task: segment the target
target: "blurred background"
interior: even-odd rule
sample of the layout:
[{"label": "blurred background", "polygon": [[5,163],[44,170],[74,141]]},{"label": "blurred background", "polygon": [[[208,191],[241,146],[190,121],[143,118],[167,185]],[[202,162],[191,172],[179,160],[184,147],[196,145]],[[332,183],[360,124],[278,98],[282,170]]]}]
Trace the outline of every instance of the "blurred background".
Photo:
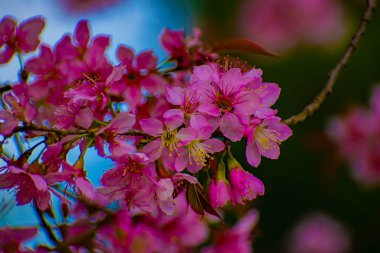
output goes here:
[{"label": "blurred background", "polygon": [[[237,54],[238,58],[264,70],[264,81],[278,83],[282,89],[282,93],[276,105],[282,118],[286,118],[298,112],[316,96],[325,84],[328,72],[335,66],[357,26],[365,6],[365,1],[357,0],[240,0],[236,1],[224,0],[59,0],[44,1],[40,0],[0,0],[0,16],[11,15],[21,21],[36,14],[46,16],[47,24],[42,36],[44,43],[54,44],[64,32],[72,32],[78,19],[89,19],[93,34],[105,33],[112,35],[112,46],[108,51],[112,60],[118,43],[130,45],[138,51],[152,47],[163,61],[165,55],[158,42],[158,38],[163,28],[184,29],[189,34],[194,26],[201,27],[205,42],[212,42],[234,37],[241,37],[253,39],[272,51],[278,52],[281,57],[265,57],[252,54]],[[352,176],[352,170],[335,145],[326,134],[327,124],[334,115],[343,115],[353,107],[368,105],[372,88],[380,79],[380,15],[376,12],[363,39],[348,65],[339,78],[332,94],[317,113],[309,119],[293,128],[295,134],[282,145],[280,159],[274,161],[265,159],[257,169],[251,169],[244,161],[243,143],[234,146],[233,150],[238,160],[263,181],[266,187],[266,195],[251,203],[261,213],[259,225],[254,234],[254,249],[256,253],[296,252],[332,253],[349,252],[380,252],[380,184],[363,185]],[[28,206],[7,209],[0,218],[0,226],[36,224],[35,215]],[[0,68],[0,83],[17,80],[18,61],[14,58],[11,64]],[[102,172],[110,165],[96,158],[93,151],[89,161]],[[331,245],[321,249],[306,251],[314,242],[315,237]],[[12,197],[3,191],[0,196],[9,202]],[[250,207],[238,207],[238,213]],[[227,208],[226,214],[237,212]],[[97,175],[89,175],[96,181]]]}]

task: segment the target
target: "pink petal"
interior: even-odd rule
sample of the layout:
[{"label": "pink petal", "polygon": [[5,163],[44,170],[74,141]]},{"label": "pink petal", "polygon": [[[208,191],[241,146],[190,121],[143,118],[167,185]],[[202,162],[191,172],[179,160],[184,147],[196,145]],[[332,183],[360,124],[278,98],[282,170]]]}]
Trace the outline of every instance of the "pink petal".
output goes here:
[{"label": "pink petal", "polygon": [[142,119],[139,121],[141,127],[144,132],[150,135],[155,136],[162,134],[164,132],[163,127],[163,125],[161,121],[155,118],[148,118],[146,119]]},{"label": "pink petal", "polygon": [[11,114],[5,111],[0,111],[0,120],[2,120],[5,122],[1,123],[0,121],[0,134],[7,135],[12,133],[14,129],[18,126],[18,120],[14,119]]},{"label": "pink petal", "polygon": [[198,131],[190,127],[186,128],[181,128],[177,134],[178,139],[186,143],[192,141],[192,140],[196,140],[198,136]]},{"label": "pink petal", "polygon": [[239,99],[241,102],[234,105],[235,111],[235,113],[245,115],[250,115],[254,114],[256,110],[260,107],[261,103],[261,98],[257,95],[251,91],[252,92],[241,92],[241,98]]},{"label": "pink petal", "polygon": [[165,112],[163,116],[165,125],[170,129],[172,130],[177,128],[183,124],[184,120],[184,113],[182,110],[176,109],[169,109],[169,110]]},{"label": "pink petal", "polygon": [[[0,20],[0,35],[2,38],[0,41],[0,47],[14,37],[14,33],[16,29],[17,24],[16,20],[12,17],[8,16],[4,16],[2,20]],[[4,39],[7,38],[7,40]]]},{"label": "pink petal", "polygon": [[118,49],[117,47],[117,52],[116,52],[118,60],[123,64],[127,66],[127,67],[131,66],[135,55],[133,49],[129,47],[123,45],[119,45]]},{"label": "pink petal", "polygon": [[277,100],[281,92],[281,89],[277,84],[273,83],[263,83],[259,95],[263,96],[262,97],[262,103],[267,107],[269,107],[273,105]]},{"label": "pink petal", "polygon": [[159,180],[156,186],[156,190],[157,196],[158,198],[165,201],[166,200],[170,199],[174,191],[174,186],[170,178],[165,178]]},{"label": "pink petal", "polygon": [[208,122],[204,116],[197,114],[195,114],[191,116],[190,120],[190,124],[192,128],[196,129],[200,129],[207,126],[210,126],[209,122]]},{"label": "pink petal", "polygon": [[157,62],[157,58],[158,57],[154,56],[153,51],[145,51],[147,52],[143,52],[137,55],[136,63],[139,70],[145,69],[148,70],[152,70],[156,68]]},{"label": "pink petal", "polygon": [[220,129],[223,135],[228,138],[233,142],[241,140],[242,137],[244,133],[245,129],[244,125],[241,124],[239,118],[235,115],[231,113],[227,112],[222,116],[222,118],[220,124]]},{"label": "pink petal", "polygon": [[39,175],[35,174],[29,174],[29,175],[33,182],[35,186],[38,191],[46,191],[47,189],[47,184],[45,180]]},{"label": "pink petal", "polygon": [[166,98],[168,101],[170,103],[174,105],[182,105],[183,102],[185,98],[184,97],[184,90],[179,87],[173,86],[175,87],[168,87],[170,86],[166,87]]},{"label": "pink petal", "polygon": [[114,140],[114,141],[110,143],[109,148],[112,157],[122,157],[126,155],[136,151],[136,147],[127,142],[123,140],[117,139]]},{"label": "pink petal", "polygon": [[163,201],[159,199],[158,202],[158,204],[161,210],[167,215],[173,215],[175,209],[173,208],[175,207],[173,202],[172,201],[172,200]]},{"label": "pink petal", "polygon": [[276,142],[270,141],[271,143],[267,144],[272,146],[270,147],[272,148],[262,147],[258,142],[257,146],[261,155],[268,158],[273,159],[278,159],[278,158],[280,154],[280,150],[279,146]]},{"label": "pink petal", "polygon": [[51,195],[49,191],[43,191],[37,195],[36,201],[39,209],[41,210],[45,210],[49,207],[50,203]]},{"label": "pink petal", "polygon": [[144,153],[153,161],[157,160],[161,155],[161,152],[159,151],[161,147],[161,139],[157,139],[149,143],[142,148],[142,152]]},{"label": "pink petal", "polygon": [[246,157],[249,164],[255,167],[256,167],[260,164],[261,160],[261,156],[255,142],[253,140],[253,136],[249,137],[248,138],[246,149]]},{"label": "pink petal", "polygon": [[140,82],[141,86],[145,88],[146,90],[152,94],[162,93],[166,90],[164,89],[166,84],[166,83],[165,79],[161,76],[157,74],[151,74],[142,78],[141,78]]},{"label": "pink petal", "polygon": [[135,117],[136,116],[132,114],[127,112],[122,112],[118,114],[117,115],[110,123],[108,127],[110,129],[111,129],[117,133],[124,133],[130,130],[135,123],[136,122]]},{"label": "pink petal", "polygon": [[45,26],[45,22],[43,18],[39,16],[37,16],[26,20],[20,24],[16,32],[16,34],[18,41],[18,47],[23,51],[27,53],[35,50],[39,44],[40,43],[39,36],[41,32]]},{"label": "pink petal", "polygon": [[75,184],[78,189],[83,196],[88,200],[94,200],[95,195],[96,195],[92,184],[89,181],[82,177],[78,177],[76,180]]},{"label": "pink petal", "polygon": [[217,83],[221,89],[221,90],[225,91],[229,91],[227,92],[231,93],[235,92],[241,89],[239,88],[244,84],[242,81],[243,77],[240,68],[232,68],[227,71],[228,72],[223,73],[223,74],[220,81],[218,82]]},{"label": "pink petal", "polygon": [[54,68],[54,56],[51,48],[46,45],[42,44],[40,48],[40,53],[38,57],[34,58],[31,59],[26,62],[25,67],[27,70],[35,74],[39,75],[48,74],[48,72],[53,70]]},{"label": "pink petal", "polygon": [[13,48],[6,46],[5,45],[5,50],[0,51],[0,64],[8,63],[13,56],[15,52]]},{"label": "pink petal", "polygon": [[183,150],[179,152],[179,156],[175,158],[175,170],[178,172],[180,172],[184,170],[188,164],[189,162],[189,155],[187,150],[183,149]]},{"label": "pink petal", "polygon": [[172,30],[165,28],[160,38],[160,40],[165,50],[169,52],[170,53],[177,50],[178,49],[182,48],[184,45],[184,31],[178,31]]},{"label": "pink petal", "polygon": [[82,20],[77,23],[74,33],[74,38],[81,48],[86,48],[88,43],[90,39],[90,33],[89,24],[87,20]]},{"label": "pink petal", "polygon": [[214,138],[206,140],[202,143],[208,147],[208,151],[209,150],[213,152],[218,152],[223,151],[225,147],[224,143],[221,140]]},{"label": "pink petal", "polygon": [[69,35],[64,35],[56,45],[55,48],[55,55],[58,60],[69,59],[71,59],[79,56],[79,53],[77,49],[72,43],[71,36]]},{"label": "pink petal", "polygon": [[86,107],[86,108],[79,110],[78,114],[75,117],[75,123],[80,126],[87,129],[91,126],[93,121],[94,117],[92,110],[90,108]]}]

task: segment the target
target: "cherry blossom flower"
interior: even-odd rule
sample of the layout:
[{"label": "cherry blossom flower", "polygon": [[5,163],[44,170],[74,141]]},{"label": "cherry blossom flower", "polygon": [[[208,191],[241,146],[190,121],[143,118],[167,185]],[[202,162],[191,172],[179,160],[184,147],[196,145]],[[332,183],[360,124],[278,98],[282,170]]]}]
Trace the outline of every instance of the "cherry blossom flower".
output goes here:
[{"label": "cherry blossom flower", "polygon": [[195,28],[192,36],[186,37],[184,31],[178,30],[173,30],[166,28],[163,32],[160,38],[161,43],[163,47],[168,53],[170,57],[170,60],[176,60],[179,68],[187,68],[193,65],[203,61],[207,59],[212,60],[217,58],[217,54],[211,52],[205,49],[204,45],[200,40],[201,35],[201,31],[199,28]]},{"label": "cherry blossom flower", "polygon": [[44,210],[48,208],[50,200],[50,193],[48,190],[48,186],[45,180],[42,176],[38,174],[30,173],[22,169],[18,168],[14,166],[11,166],[7,168],[0,168],[6,172],[1,174],[0,175],[0,189],[9,189],[16,188],[16,200],[18,205],[24,205],[30,203],[34,199],[40,209]]},{"label": "cherry blossom flower", "polygon": [[247,142],[246,153],[247,160],[251,165],[256,167],[260,164],[262,156],[272,159],[277,159],[280,153],[279,144],[283,141],[289,138],[292,134],[292,130],[286,125],[280,122],[280,119],[276,117],[272,118],[261,120],[254,118],[250,121],[249,126],[246,131],[247,138]]},{"label": "cherry blossom flower", "polygon": [[248,74],[241,72],[241,69],[237,68],[231,68],[226,70],[215,64],[194,67],[192,82],[195,87],[202,90],[201,103],[198,110],[211,116],[220,117],[220,129],[224,136],[233,141],[239,141],[243,136],[245,127],[239,117],[252,115],[259,107],[261,103],[261,98],[252,90],[248,89],[247,85],[251,78]]},{"label": "cherry blossom flower", "polygon": [[229,178],[232,190],[231,193],[231,199],[234,204],[238,203],[243,204],[247,200],[251,200],[257,197],[257,195],[264,195],[264,185],[261,180],[257,178],[250,173],[244,170],[240,164],[230,155],[227,160],[227,165],[229,169]]},{"label": "cherry blossom flower", "polygon": [[219,252],[223,253],[234,252],[248,253],[252,252],[252,245],[250,234],[256,225],[258,221],[258,213],[256,210],[252,210],[239,220],[239,222],[232,228],[219,236],[216,240],[214,244],[208,247],[201,252],[206,253],[215,253]]},{"label": "cherry blossom flower", "polygon": [[178,133],[178,137],[181,142],[181,148],[175,162],[175,167],[177,171],[181,171],[186,168],[192,173],[196,173],[206,165],[207,159],[211,158],[211,154],[215,152],[219,152],[223,150],[225,146],[223,142],[216,138],[211,138],[212,129],[208,127],[204,127],[200,129],[190,128],[182,128]]},{"label": "cherry blossom flower", "polygon": [[32,238],[36,235],[38,231],[37,228],[33,227],[13,228],[6,227],[4,228],[0,228],[0,244],[2,247],[2,252],[6,253],[21,252],[33,252],[31,251],[27,251],[25,250],[20,248],[21,244],[23,242]]},{"label": "cherry blossom flower", "polygon": [[310,215],[302,219],[291,232],[288,239],[289,240],[287,244],[288,252],[293,253],[341,253],[348,252],[350,245],[350,239],[348,234],[344,227],[339,222],[324,214],[316,214]]},{"label": "cherry blossom flower", "polygon": [[121,64],[121,66],[125,72],[121,79],[113,84],[110,89],[110,94],[123,94],[124,97],[131,109],[134,110],[136,106],[143,103],[143,92],[142,88],[146,90],[152,94],[163,93],[166,82],[157,72],[157,58],[152,51],[145,51],[135,55],[133,49],[121,44],[117,49],[117,57]]},{"label": "cherry blossom flower", "polygon": [[0,64],[4,64],[10,61],[15,53],[29,53],[37,49],[40,42],[39,36],[43,29],[45,25],[44,19],[40,16],[36,16],[26,20],[18,25],[15,19],[9,16],[4,16],[0,21],[0,49],[2,49],[0,52]]},{"label": "cherry blossom flower", "polygon": [[[248,1],[242,5],[241,18],[241,32],[246,36],[250,37],[269,48],[274,50],[283,52],[291,49],[301,44],[319,45],[334,42],[341,38],[345,30],[342,7],[338,1],[324,0],[314,0],[305,2],[301,0],[287,0],[279,2],[274,0],[259,0],[257,1]],[[320,17],[320,13],[324,13],[323,17]]]}]

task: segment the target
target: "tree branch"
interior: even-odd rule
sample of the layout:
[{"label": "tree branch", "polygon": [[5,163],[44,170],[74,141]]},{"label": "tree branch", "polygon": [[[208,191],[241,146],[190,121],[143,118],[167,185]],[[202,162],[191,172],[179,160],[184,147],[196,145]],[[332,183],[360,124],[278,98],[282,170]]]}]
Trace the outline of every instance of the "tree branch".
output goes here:
[{"label": "tree branch", "polygon": [[[99,129],[95,128],[86,130],[81,129],[69,130],[59,129],[41,125],[31,124],[27,124],[24,126],[19,126],[14,129],[13,133],[28,131],[52,132],[63,136],[70,135],[79,135],[83,134],[96,133]],[[141,131],[132,129],[128,131],[129,132],[118,134],[119,135],[125,135],[136,136],[151,137],[151,136]]]},{"label": "tree branch", "polygon": [[46,231],[49,238],[51,239],[57,246],[60,242],[56,236],[55,235],[52,229],[45,219],[43,213],[38,207],[36,201],[34,201],[34,203],[35,209],[41,225]]},{"label": "tree branch", "polygon": [[299,113],[294,115],[283,121],[287,125],[292,126],[304,121],[304,120],[310,116],[319,109],[322,104],[331,93],[334,86],[339,75],[343,69],[348,63],[354,51],[358,46],[359,41],[365,32],[368,25],[372,17],[373,12],[376,7],[376,0],[367,0],[367,7],[361,19],[361,21],[358,27],[342,57],[338,63],[332,71],[328,74],[328,79],[325,86],[320,93],[316,96],[312,102],[308,105]]}]

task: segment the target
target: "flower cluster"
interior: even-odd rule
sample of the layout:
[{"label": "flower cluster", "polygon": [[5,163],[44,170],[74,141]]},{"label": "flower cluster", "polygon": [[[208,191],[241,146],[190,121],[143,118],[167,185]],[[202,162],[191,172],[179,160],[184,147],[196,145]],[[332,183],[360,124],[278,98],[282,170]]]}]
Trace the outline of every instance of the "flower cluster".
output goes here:
[{"label": "flower cluster", "polygon": [[367,186],[372,186],[380,184],[380,145],[380,127],[379,123],[380,115],[380,87],[376,86],[373,91],[370,104],[370,108],[366,109],[357,107],[352,108],[345,116],[337,116],[330,120],[327,132],[330,138],[334,141],[338,148],[339,152],[346,161],[350,164],[354,178],[360,183]]},{"label": "flower cluster", "polygon": [[[91,36],[88,21],[79,21],[73,34],[66,34],[53,46],[40,44],[39,35],[45,24],[43,18],[37,17],[26,20],[17,27],[12,17],[5,17],[0,21],[1,55],[2,63],[8,62],[14,53],[20,56],[37,49],[39,53],[26,59],[19,82],[4,86],[0,114],[1,149],[7,149],[5,143],[13,138],[18,140],[18,151],[5,150],[0,154],[5,165],[1,167],[0,189],[14,189],[18,206],[34,201],[40,210],[50,210],[52,193],[64,203],[70,202],[66,194],[69,188],[80,201],[103,207],[116,202],[123,210],[147,213],[154,215],[175,215],[177,197],[185,195],[188,203],[197,214],[209,213],[220,216],[214,208],[222,207],[228,203],[242,204],[264,194],[264,184],[240,165],[231,152],[231,145],[235,142],[246,140],[246,155],[248,163],[255,167],[259,166],[262,157],[277,159],[280,153],[279,145],[293,133],[277,115],[277,110],[272,108],[281,93],[278,84],[263,82],[261,69],[250,68],[229,58],[219,59],[217,53],[209,50],[200,40],[200,31],[195,28],[193,36],[185,37],[184,32],[166,29],[160,37],[162,45],[169,55],[168,59],[160,65],[153,51],[136,52],[128,45],[119,45],[116,51],[118,63],[114,65],[105,53],[110,44],[110,37],[106,35]],[[87,172],[93,170],[85,163],[85,153],[92,148],[96,149],[99,156],[112,160],[113,166],[100,177],[101,187],[95,187],[87,176]],[[239,237],[244,242],[248,240],[245,234],[251,229],[242,225],[226,236]],[[70,164],[66,155],[75,148],[79,148],[79,155],[76,161]],[[136,237],[145,236],[157,239],[153,232],[148,236],[145,230],[147,225],[140,225],[144,228],[136,228]],[[123,231],[130,231],[128,221],[115,236],[123,236]],[[152,247],[167,247],[161,243],[152,243]],[[140,247],[136,238],[130,247]],[[210,248],[207,252],[219,251],[217,244],[214,250]],[[189,242],[179,242],[182,246]]]}]

